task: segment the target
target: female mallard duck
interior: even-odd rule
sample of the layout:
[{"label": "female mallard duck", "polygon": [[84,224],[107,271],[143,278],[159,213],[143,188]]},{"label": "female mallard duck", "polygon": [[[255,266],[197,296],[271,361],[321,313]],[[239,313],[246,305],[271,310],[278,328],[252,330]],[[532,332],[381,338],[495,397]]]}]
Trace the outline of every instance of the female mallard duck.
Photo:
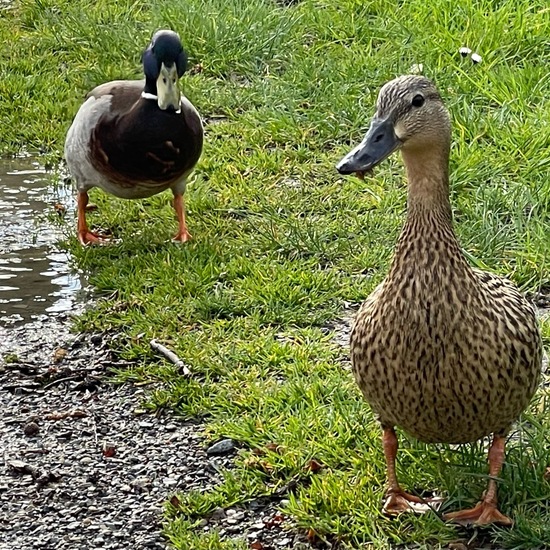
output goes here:
[{"label": "female mallard duck", "polygon": [[201,155],[203,140],[203,129],[200,117],[193,105],[179,91],[177,82],[186,69],[187,59],[178,35],[169,29],[156,32],[142,57],[145,81],[112,81],[99,86],[92,90],[78,112],[68,132],[65,145],[65,156],[70,171],[76,182],[78,194],[78,238],[82,244],[101,241],[100,237],[89,230],[86,221],[86,209],[89,189],[96,186],[117,197],[131,199],[148,197],[170,188],[174,196],[174,206],[178,219],[179,229],[173,240],[185,242],[191,238],[186,225],[183,197],[187,179]]},{"label": "female mallard duck", "polygon": [[338,163],[337,168],[341,174],[357,173],[359,178],[400,148],[408,176],[408,213],[388,276],[372,293],[358,312],[351,336],[351,356],[355,377],[364,395],[381,422],[389,485],[385,509],[389,514],[407,510],[410,502],[422,501],[401,488],[396,478],[395,461],[398,444],[394,427],[400,427],[423,442],[466,443],[494,434],[488,456],[490,479],[486,493],[474,508],[449,514],[445,518],[464,524],[513,523],[497,509],[496,482],[504,460],[505,438],[513,423],[527,406],[537,387],[542,364],[542,342],[534,310],[511,282],[496,275],[472,268],[465,259],[453,230],[449,197],[448,168],[451,132],[449,115],[434,84],[423,76],[402,76],[386,84],[379,93],[376,114],[363,141]]}]

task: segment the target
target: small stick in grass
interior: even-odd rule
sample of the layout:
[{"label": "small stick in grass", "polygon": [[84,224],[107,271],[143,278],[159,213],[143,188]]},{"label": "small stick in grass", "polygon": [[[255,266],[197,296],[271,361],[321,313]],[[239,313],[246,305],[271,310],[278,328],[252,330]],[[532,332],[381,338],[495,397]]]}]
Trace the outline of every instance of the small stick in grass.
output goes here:
[{"label": "small stick in grass", "polygon": [[169,361],[179,368],[181,372],[184,376],[190,376],[191,372],[182,360],[172,351],[163,345],[159,343],[154,339],[150,341],[152,349],[160,353]]}]

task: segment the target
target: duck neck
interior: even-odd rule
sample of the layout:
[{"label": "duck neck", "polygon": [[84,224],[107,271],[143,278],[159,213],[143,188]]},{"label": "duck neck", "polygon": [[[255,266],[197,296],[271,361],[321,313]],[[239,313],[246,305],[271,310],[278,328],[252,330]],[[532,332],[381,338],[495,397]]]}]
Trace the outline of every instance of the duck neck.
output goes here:
[{"label": "duck neck", "polygon": [[449,176],[448,172],[449,152],[447,148],[441,151],[436,152],[430,149],[417,150],[413,151],[401,150],[407,174],[408,184],[408,219],[420,212],[432,211],[446,214],[450,225],[452,221],[452,215],[449,197]]},{"label": "duck neck", "polygon": [[157,97],[157,84],[155,79],[151,78],[146,78],[145,85],[142,94],[143,97],[152,99],[156,99]]},{"label": "duck neck", "polygon": [[462,253],[453,228],[449,191],[448,162],[449,156],[448,147],[437,153],[432,150],[402,151],[408,179],[408,196],[407,219],[398,242],[394,259],[390,272],[397,276],[413,276],[421,270],[437,270],[442,265],[451,265],[460,271],[468,269],[468,265]]}]

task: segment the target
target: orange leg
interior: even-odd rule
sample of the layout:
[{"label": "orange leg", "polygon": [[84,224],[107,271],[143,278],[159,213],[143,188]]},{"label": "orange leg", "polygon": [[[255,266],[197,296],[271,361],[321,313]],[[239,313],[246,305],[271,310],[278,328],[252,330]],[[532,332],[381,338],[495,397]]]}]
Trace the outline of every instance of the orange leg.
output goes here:
[{"label": "orange leg", "polygon": [[178,233],[174,236],[173,240],[179,242],[184,243],[188,241],[192,238],[188,231],[186,223],[185,214],[185,207],[183,197],[181,194],[175,194],[173,203],[176,214],[178,221]]},{"label": "orange leg", "polygon": [[383,510],[387,514],[397,514],[402,512],[411,510],[410,503],[421,503],[425,502],[423,499],[405,492],[398,483],[395,468],[396,456],[398,448],[398,441],[393,427],[388,428],[383,428],[383,448],[387,466],[388,488],[386,495],[386,499]]},{"label": "orange leg", "polygon": [[509,526],[513,524],[512,520],[500,512],[497,507],[497,485],[495,479],[500,473],[504,461],[505,437],[495,435],[488,454],[490,481],[489,479],[488,487],[481,501],[473,508],[451,513],[445,515],[443,519],[464,525],[487,525],[495,523],[502,525]]},{"label": "orange leg", "polygon": [[82,245],[86,245],[90,243],[97,243],[104,242],[104,239],[89,230],[86,220],[86,212],[89,199],[87,191],[79,191],[77,198],[77,223],[78,239]]}]

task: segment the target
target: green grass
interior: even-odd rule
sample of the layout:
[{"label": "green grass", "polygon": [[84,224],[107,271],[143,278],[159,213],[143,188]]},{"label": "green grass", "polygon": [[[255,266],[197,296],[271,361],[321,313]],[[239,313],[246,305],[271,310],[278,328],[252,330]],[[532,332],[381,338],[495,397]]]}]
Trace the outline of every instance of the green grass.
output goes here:
[{"label": "green grass", "polygon": [[[1,151],[40,150],[53,162],[60,158],[67,128],[88,88],[110,79],[140,77],[139,56],[154,29],[170,26],[179,32],[198,71],[183,78],[183,89],[207,120],[216,116],[216,124],[208,124],[205,151],[187,194],[189,227],[195,241],[183,247],[168,242],[176,227],[168,193],[143,201],[122,202],[97,192],[92,198],[101,208],[89,216],[92,225],[108,228],[122,241],[114,246],[83,249],[77,245],[72,224],[67,227],[67,242],[77,267],[87,271],[99,293],[108,297],[78,320],[78,329],[119,331],[118,351],[137,365],[118,375],[122,380],[161,380],[163,389],[150,396],[149,408],[169,408],[181,416],[204,418],[208,439],[231,437],[241,444],[235,467],[213,491],[180,495],[181,509],[168,508],[166,530],[176,549],[243,549],[247,545],[194,529],[198,521],[219,506],[239,505],[296,481],[284,509],[296,526],[348,547],[388,548],[399,543],[434,548],[470,534],[444,523],[434,514],[388,520],[379,513],[385,475],[377,425],[345,366],[346,351],[336,344],[328,327],[348,303],[360,303],[385,274],[404,215],[406,189],[400,160],[395,156],[365,182],[337,175],[333,165],[365,131],[380,85],[420,62],[426,75],[435,79],[452,113],[454,129],[451,168],[453,202],[460,241],[473,262],[510,277],[526,292],[550,287],[550,223],[550,105],[549,101],[550,11],[545,0],[407,2],[306,0],[286,6],[273,0],[173,0],[143,1],[22,0],[0,14],[1,58],[0,100]],[[489,528],[485,540],[507,548],[540,548],[550,539],[550,483],[544,480],[550,429],[547,389],[541,391],[509,448],[500,491],[502,509],[517,520],[513,529]],[[457,448],[426,446],[403,437],[398,469],[404,487],[436,490],[448,496],[449,510],[476,502],[487,480],[482,444]],[[194,377],[186,380],[149,350],[148,341],[154,337],[170,345],[190,367]],[[477,67],[456,53],[465,44],[484,56]],[[324,466],[315,474],[306,466],[312,458]],[[550,322],[543,325],[546,345],[550,340]]]}]

